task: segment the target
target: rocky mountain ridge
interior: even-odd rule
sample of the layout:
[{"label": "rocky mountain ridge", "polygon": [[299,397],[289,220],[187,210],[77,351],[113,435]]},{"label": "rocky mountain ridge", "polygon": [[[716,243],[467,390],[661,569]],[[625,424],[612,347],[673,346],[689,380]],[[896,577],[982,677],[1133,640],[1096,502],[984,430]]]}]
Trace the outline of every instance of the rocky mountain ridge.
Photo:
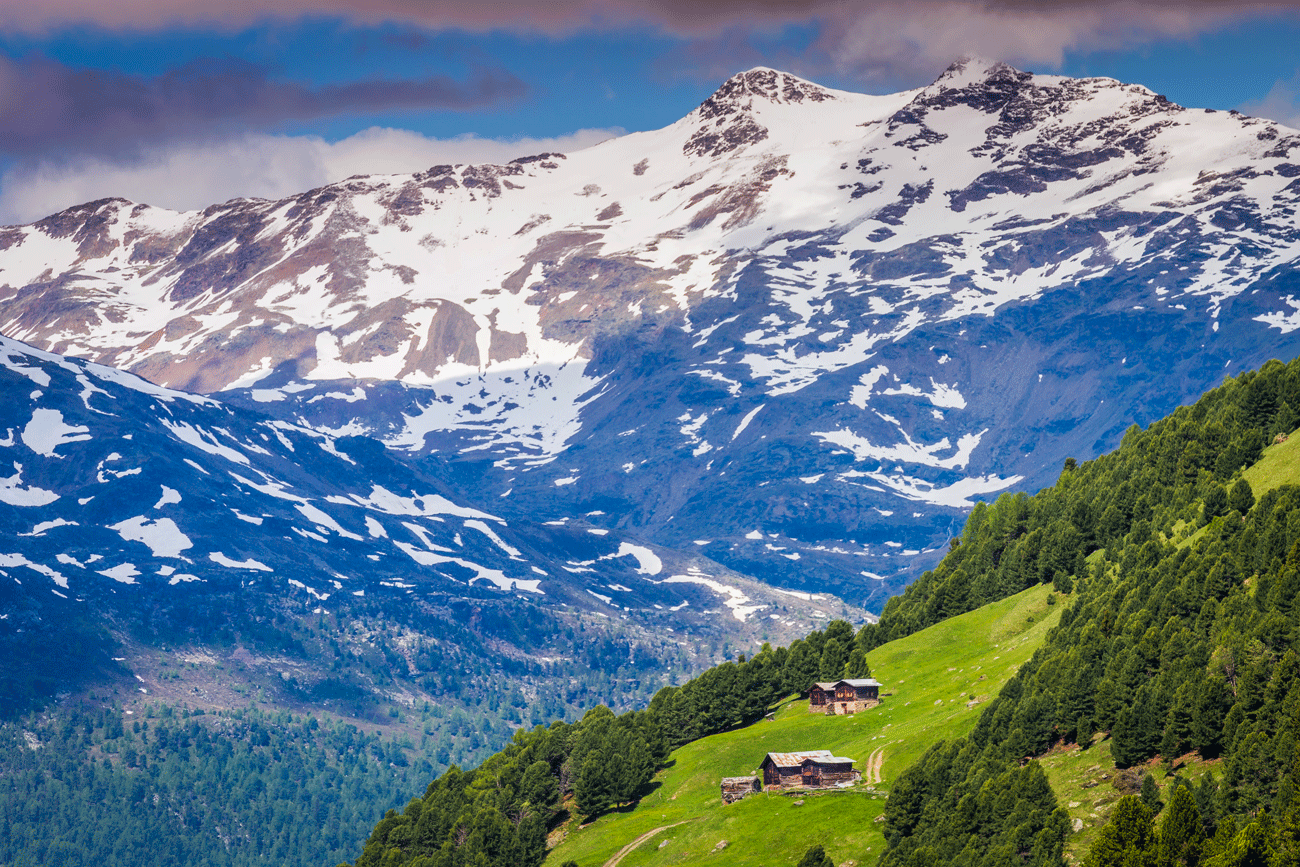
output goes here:
[{"label": "rocky mountain ridge", "polygon": [[451,467],[478,508],[503,516],[597,514],[592,523],[677,550],[693,551],[782,587],[829,591],[876,608],[939,552],[975,498],[1052,481],[1064,456],[1088,457],[1114,445],[1125,426],[1154,419],[1236,371],[1300,351],[1297,275],[1300,134],[1269,121],[1180,107],[1138,85],[1030,74],[999,64],[967,59],[926,88],[882,97],[834,91],[771,69],[741,72],[678,123],[567,155],[543,154],[499,166],[440,166],[414,175],[354,178],[278,202],[239,200],[183,215],[111,199],[0,232],[0,332],[48,349],[120,366],[160,383],[205,392],[319,431],[374,434],[416,463],[431,453]]}]

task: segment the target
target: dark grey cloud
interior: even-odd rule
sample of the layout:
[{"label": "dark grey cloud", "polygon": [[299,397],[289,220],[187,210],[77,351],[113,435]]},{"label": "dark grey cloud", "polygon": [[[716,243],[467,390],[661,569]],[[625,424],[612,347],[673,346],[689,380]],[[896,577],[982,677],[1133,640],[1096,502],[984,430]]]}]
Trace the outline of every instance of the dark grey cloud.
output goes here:
[{"label": "dark grey cloud", "polygon": [[224,0],[218,4],[208,0],[43,0],[36,2],[6,4],[0,10],[0,28],[33,31],[79,23],[115,28],[159,28],[188,23],[243,25],[263,19],[327,15],[367,21],[402,21],[432,28],[532,30],[551,32],[643,23],[659,26],[678,34],[699,35],[736,26],[748,27],[816,20],[843,21],[885,10],[906,16],[909,9],[924,17],[932,11],[957,12],[964,9],[978,16],[1010,13],[1064,20],[1093,17],[1099,14],[1119,19],[1131,18],[1142,27],[1145,12],[1159,18],[1235,17],[1300,10],[1300,0],[1050,0],[908,0],[626,0],[494,0],[476,3],[459,0]]},{"label": "dark grey cloud", "polygon": [[46,158],[59,153],[119,153],[132,150],[138,142],[195,139],[253,129],[274,130],[288,123],[347,114],[373,114],[404,110],[470,110],[520,98],[528,91],[524,83],[509,73],[482,68],[461,81],[443,75],[411,80],[367,80],[314,87],[301,83],[274,79],[267,68],[240,61],[190,63],[155,77],[132,76],[118,71],[73,67],[39,55],[14,59],[0,56],[0,156]]},{"label": "dark grey cloud", "polygon": [[[811,26],[821,33],[804,68],[823,67],[864,80],[896,82],[921,79],[961,54],[977,54],[1033,66],[1058,65],[1068,51],[1132,48],[1154,39],[1190,38],[1228,24],[1262,16],[1300,14],[1300,0],[858,0],[493,0],[477,3],[460,0],[202,0],[43,0],[0,4],[0,30],[38,32],[69,25],[132,29],[161,29],[178,25],[240,28],[264,20],[327,16],[360,23],[396,23],[431,32],[454,30],[477,32],[499,30],[557,35],[641,26],[685,38],[705,67],[711,54],[722,60],[747,35],[771,33],[789,25]],[[403,39],[417,46],[421,38],[408,33]]]}]

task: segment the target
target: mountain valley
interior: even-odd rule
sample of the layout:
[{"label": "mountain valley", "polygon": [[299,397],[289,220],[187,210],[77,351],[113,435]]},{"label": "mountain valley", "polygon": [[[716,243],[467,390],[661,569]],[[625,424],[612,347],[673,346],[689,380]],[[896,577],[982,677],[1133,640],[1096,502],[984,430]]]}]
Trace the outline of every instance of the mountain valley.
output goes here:
[{"label": "mountain valley", "polygon": [[[679,122],[573,152],[526,155],[504,165],[439,165],[417,174],[358,176],[281,200],[239,199],[183,214],[120,199],[97,200],[0,233],[0,693],[0,779],[17,805],[56,779],[62,796],[101,783],[118,804],[155,804],[132,846],[170,832],[232,864],[358,856],[364,831],[451,766],[497,762],[535,726],[579,719],[597,704],[627,712],[704,672],[730,671],[840,620],[859,628],[864,654],[1027,589],[1037,607],[1047,584],[1088,586],[1094,608],[1115,572],[1175,559],[1166,546],[1241,545],[1205,503],[1245,477],[1259,494],[1293,480],[1281,442],[1300,422],[1292,381],[1267,367],[1269,387],[1159,459],[1162,489],[1123,490],[1122,514],[1066,509],[1075,533],[1043,512],[1030,545],[1024,499],[999,495],[1069,484],[1077,468],[1108,452],[1231,377],[1300,354],[1300,133],[1268,120],[1179,106],[1136,84],[1025,73],[1007,65],[966,58],[929,86],[890,95],[849,94],[764,67],[737,74]],[[277,755],[300,771],[318,812],[346,790],[346,831],[304,842]],[[1034,735],[1065,744],[1086,724],[1134,725],[1107,692],[1103,710],[1060,718]],[[211,732],[236,732],[248,747],[216,771],[201,762]],[[266,800],[190,798],[220,772]],[[583,853],[614,851],[606,816]],[[560,794],[580,769],[549,755]],[[988,515],[1020,528],[993,542]],[[225,809],[275,814],[242,817],[233,838]],[[92,840],[65,857],[94,862]],[[15,835],[11,851],[49,853]]]}]

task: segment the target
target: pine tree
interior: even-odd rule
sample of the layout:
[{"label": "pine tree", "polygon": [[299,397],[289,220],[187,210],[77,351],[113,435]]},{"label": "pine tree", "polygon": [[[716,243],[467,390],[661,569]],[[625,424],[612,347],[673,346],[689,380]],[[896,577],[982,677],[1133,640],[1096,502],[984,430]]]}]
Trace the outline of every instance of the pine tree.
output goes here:
[{"label": "pine tree", "polygon": [[550,808],[559,798],[558,783],[548,762],[538,761],[529,766],[520,785],[520,794],[525,801],[538,808]]},{"label": "pine tree", "polygon": [[1112,754],[1118,766],[1130,767],[1156,755],[1163,733],[1163,726],[1156,699],[1156,692],[1148,683],[1139,688],[1132,704],[1120,712],[1112,731]]},{"label": "pine tree", "polygon": [[1204,519],[1207,523],[1214,518],[1226,514],[1229,509],[1227,493],[1222,485],[1216,483],[1211,485],[1205,496],[1203,509]]},{"label": "pine tree", "polygon": [[587,816],[592,816],[605,811],[612,805],[613,795],[609,769],[610,764],[599,750],[593,750],[584,759],[579,772],[575,787],[575,793],[578,811]]},{"label": "pine tree", "polygon": [[1076,741],[1082,749],[1086,749],[1091,746],[1095,731],[1091,717],[1084,716],[1080,718],[1076,724]]},{"label": "pine tree", "polygon": [[1160,797],[1159,789],[1152,775],[1148,773],[1143,777],[1141,787],[1140,797],[1147,808],[1151,811],[1153,815],[1158,814],[1162,809],[1164,805]]},{"label": "pine tree", "polygon": [[1116,801],[1109,820],[1099,834],[1084,862],[1084,867],[1127,867],[1131,862],[1141,865],[1151,861],[1153,845],[1152,813],[1138,796],[1125,796]]},{"label": "pine tree", "polygon": [[819,678],[823,681],[836,681],[841,678],[850,654],[850,649],[848,644],[842,642],[837,638],[829,638],[824,645],[819,667]]},{"label": "pine tree", "polygon": [[1274,852],[1269,833],[1262,823],[1257,821],[1246,825],[1229,841],[1223,851],[1205,862],[1207,867],[1269,867]]},{"label": "pine tree", "polygon": [[1228,498],[1228,508],[1239,512],[1244,515],[1256,504],[1251,485],[1242,477],[1233,485]]},{"label": "pine tree", "polygon": [[790,645],[790,653],[787,658],[784,673],[785,691],[790,692],[806,693],[818,676],[820,667],[820,656],[807,641],[797,640]]},{"label": "pine tree", "polygon": [[1201,816],[1197,809],[1194,797],[1185,785],[1176,785],[1159,824],[1157,849],[1160,867],[1194,867],[1200,862],[1201,852],[1205,837]]},{"label": "pine tree", "polygon": [[850,679],[871,678],[871,670],[864,651],[861,647],[855,645],[844,668],[843,677]]},{"label": "pine tree", "polygon": [[1201,817],[1203,830],[1207,838],[1214,836],[1218,827],[1216,806],[1217,798],[1217,784],[1212,773],[1207,773],[1203,775],[1194,792],[1194,798],[1198,812]]},{"label": "pine tree", "polygon": [[826,854],[823,846],[819,844],[810,848],[799,862],[797,867],[835,867],[834,863]]},{"label": "pine tree", "polygon": [[1276,851],[1274,863],[1277,867],[1295,867],[1300,864],[1300,793],[1295,790],[1293,783],[1298,767],[1293,767],[1292,771],[1285,781],[1291,790],[1290,796],[1282,807],[1281,816],[1277,829]]}]

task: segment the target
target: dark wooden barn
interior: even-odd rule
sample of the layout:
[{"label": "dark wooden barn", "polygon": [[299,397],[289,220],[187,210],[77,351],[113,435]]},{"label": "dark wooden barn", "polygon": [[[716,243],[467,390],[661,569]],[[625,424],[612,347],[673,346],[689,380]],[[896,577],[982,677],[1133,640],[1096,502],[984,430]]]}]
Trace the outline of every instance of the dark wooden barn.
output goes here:
[{"label": "dark wooden barn", "polygon": [[809,694],[809,712],[828,714],[852,714],[876,706],[879,702],[879,692],[881,684],[873,678],[845,679],[832,683],[819,682],[814,684]]},{"label": "dark wooden barn", "polygon": [[860,772],[853,768],[853,759],[834,756],[829,750],[818,750],[805,752],[785,753],[768,753],[761,766],[765,790],[777,790],[791,788],[824,788],[860,781]]}]

